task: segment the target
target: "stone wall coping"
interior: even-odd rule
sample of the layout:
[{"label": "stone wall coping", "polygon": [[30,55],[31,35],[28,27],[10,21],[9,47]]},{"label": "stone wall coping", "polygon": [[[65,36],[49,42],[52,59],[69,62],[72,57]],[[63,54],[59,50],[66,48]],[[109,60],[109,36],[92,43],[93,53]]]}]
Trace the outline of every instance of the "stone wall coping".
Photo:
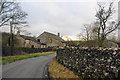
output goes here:
[{"label": "stone wall coping", "polygon": [[96,47],[90,47],[92,48],[84,47],[65,47],[61,48],[58,49],[62,49],[68,48],[75,49],[91,49],[104,50],[120,50],[120,48],[108,48]]}]

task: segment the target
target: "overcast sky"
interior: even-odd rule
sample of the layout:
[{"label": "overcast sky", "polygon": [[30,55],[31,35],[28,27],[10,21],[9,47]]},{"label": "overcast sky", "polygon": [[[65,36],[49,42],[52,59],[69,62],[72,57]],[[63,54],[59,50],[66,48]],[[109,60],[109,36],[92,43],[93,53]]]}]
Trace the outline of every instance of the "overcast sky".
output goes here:
[{"label": "overcast sky", "polygon": [[[28,28],[28,31],[32,33],[32,35],[38,36],[39,35],[43,32],[45,31],[50,32],[56,34],[59,32],[61,35],[62,36],[73,36],[84,32],[83,29],[83,24],[88,24],[96,20],[95,16],[97,7],[96,2],[101,0],[69,0],[23,0],[25,1],[20,0],[21,2],[22,9],[27,13],[28,13],[28,18],[27,18],[30,28]],[[117,3],[115,3],[115,9],[117,9]],[[115,17],[116,20],[117,16],[117,14]],[[107,1],[109,0],[105,0]]]}]

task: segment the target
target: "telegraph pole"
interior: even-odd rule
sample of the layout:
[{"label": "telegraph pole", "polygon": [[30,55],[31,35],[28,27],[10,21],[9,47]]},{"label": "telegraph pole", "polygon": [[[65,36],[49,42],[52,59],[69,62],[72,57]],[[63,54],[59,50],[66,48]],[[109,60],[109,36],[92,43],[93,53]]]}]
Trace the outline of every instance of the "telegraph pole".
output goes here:
[{"label": "telegraph pole", "polygon": [[11,20],[10,25],[10,44],[11,56],[13,55],[13,30],[12,32],[13,24]]}]

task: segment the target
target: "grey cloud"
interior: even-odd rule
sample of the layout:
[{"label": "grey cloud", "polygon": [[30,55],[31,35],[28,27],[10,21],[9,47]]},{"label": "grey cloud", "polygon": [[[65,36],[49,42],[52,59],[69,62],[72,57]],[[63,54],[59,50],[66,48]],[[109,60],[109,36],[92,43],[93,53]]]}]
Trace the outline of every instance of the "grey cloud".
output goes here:
[{"label": "grey cloud", "polygon": [[28,29],[28,31],[29,31],[34,35],[38,35],[44,31],[52,32],[55,33],[59,32],[63,35],[65,36],[68,35],[75,35],[81,32],[82,32],[81,29],[83,27],[82,24],[89,23],[93,22],[95,19],[95,15],[94,17],[96,10],[95,12],[96,2],[52,2],[54,3],[50,2],[46,2],[42,3],[38,2],[24,2],[20,4],[22,5],[22,6],[25,11],[28,12],[29,15],[28,20],[30,24],[31,28]]}]

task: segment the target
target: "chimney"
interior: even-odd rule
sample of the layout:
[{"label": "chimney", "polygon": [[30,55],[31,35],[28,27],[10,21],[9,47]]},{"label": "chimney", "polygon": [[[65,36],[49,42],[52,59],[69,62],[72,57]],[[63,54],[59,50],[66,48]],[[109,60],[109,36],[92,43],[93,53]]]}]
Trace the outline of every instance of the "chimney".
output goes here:
[{"label": "chimney", "polygon": [[20,35],[20,30],[19,32],[18,30],[16,35]]},{"label": "chimney", "polygon": [[59,38],[60,37],[60,33],[58,33]]}]

